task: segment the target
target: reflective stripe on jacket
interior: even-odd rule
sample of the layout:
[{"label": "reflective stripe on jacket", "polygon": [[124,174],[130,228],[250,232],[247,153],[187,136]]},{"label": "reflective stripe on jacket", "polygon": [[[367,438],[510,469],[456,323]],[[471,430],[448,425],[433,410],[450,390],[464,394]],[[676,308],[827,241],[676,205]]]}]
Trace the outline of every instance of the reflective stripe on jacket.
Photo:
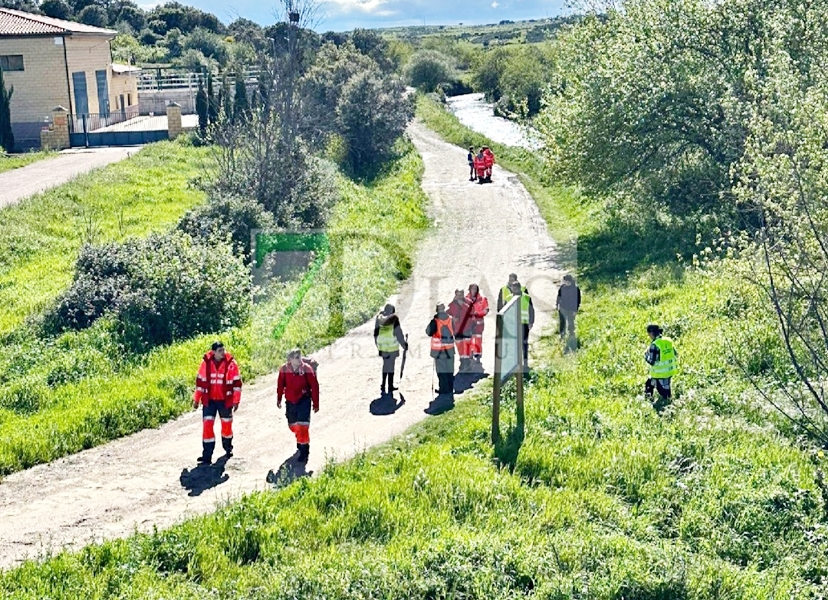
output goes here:
[{"label": "reflective stripe on jacket", "polygon": [[211,401],[224,401],[226,406],[231,406],[235,404],[239,404],[242,384],[238,366],[233,357],[230,353],[225,353],[224,359],[218,363],[214,360],[214,353],[211,351],[204,355],[196,380],[196,387],[194,395],[194,401],[204,405]]},{"label": "reflective stripe on jacket", "polygon": [[431,343],[431,351],[437,351],[450,350],[454,348],[454,334],[451,317],[447,315],[445,318],[441,318],[435,317],[434,321],[436,325],[436,331],[432,334]]},{"label": "reflective stripe on jacket", "polygon": [[658,351],[658,355],[657,359],[650,367],[650,377],[656,379],[666,379],[675,376],[678,372],[677,354],[673,342],[669,338],[659,337],[654,340],[653,344]]},{"label": "reflective stripe on jacket", "polygon": [[399,351],[400,345],[394,332],[395,324],[387,324],[379,327],[379,330],[377,338],[377,347],[380,352],[391,353]]}]

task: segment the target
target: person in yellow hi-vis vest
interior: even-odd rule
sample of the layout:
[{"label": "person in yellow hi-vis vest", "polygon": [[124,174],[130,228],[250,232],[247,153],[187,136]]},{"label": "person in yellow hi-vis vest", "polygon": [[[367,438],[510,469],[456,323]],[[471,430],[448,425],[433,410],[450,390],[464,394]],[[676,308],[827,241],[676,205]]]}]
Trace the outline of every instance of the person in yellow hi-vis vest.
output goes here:
[{"label": "person in yellow hi-vis vest", "polygon": [[380,356],[383,360],[381,392],[383,396],[387,394],[393,396],[393,392],[399,389],[394,386],[395,368],[395,362],[400,353],[400,347],[407,351],[408,344],[401,328],[400,321],[395,312],[395,307],[390,304],[386,304],[383,310],[376,316],[374,330],[374,340]]},{"label": "person in yellow hi-vis vest", "polygon": [[669,402],[672,396],[672,377],[678,373],[678,354],[671,339],[663,336],[664,330],[656,324],[648,324],[647,330],[651,343],[644,356],[645,360],[649,366],[649,378],[645,384],[645,397],[653,403],[654,392],[658,391],[659,399],[652,405],[659,411]]}]

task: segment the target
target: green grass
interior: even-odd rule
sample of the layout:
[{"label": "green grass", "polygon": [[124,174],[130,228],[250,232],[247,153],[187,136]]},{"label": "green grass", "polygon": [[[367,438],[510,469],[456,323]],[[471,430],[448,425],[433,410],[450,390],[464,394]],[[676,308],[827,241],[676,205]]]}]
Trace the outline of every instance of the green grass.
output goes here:
[{"label": "green grass", "polygon": [[[125,357],[105,318],[86,331],[66,333],[54,339],[37,337],[25,326],[0,339],[0,345],[7,358],[7,368],[0,376],[0,475],[24,469],[167,421],[190,408],[193,380],[200,358],[216,334],[161,347],[141,357]],[[401,155],[377,179],[363,187],[340,177],[343,199],[336,209],[329,228],[329,237],[336,241],[343,233],[351,236],[345,252],[337,252],[338,263],[326,262],[307,286],[301,280],[274,285],[266,302],[254,306],[252,320],[247,326],[221,334],[228,347],[240,361],[245,379],[277,369],[288,349],[298,345],[308,352],[318,349],[372,315],[410,270],[410,258],[420,234],[428,224],[424,213],[425,197],[418,184],[423,165],[410,145],[401,147]],[[158,209],[157,226],[164,226],[163,213],[174,224],[176,214],[160,200],[142,210]],[[371,236],[393,236],[400,244],[388,251]],[[167,191],[171,198],[183,193],[184,179],[171,180]],[[134,235],[149,229],[149,222],[134,223],[127,233]],[[286,324],[282,318],[288,311],[294,314]],[[161,147],[159,157],[174,149]],[[94,180],[87,185],[96,190],[99,184]],[[107,233],[117,235],[112,227]],[[372,281],[367,289],[362,283]]]},{"label": "green grass", "polygon": [[[455,410],[427,421],[388,444],[274,492],[256,493],[165,531],[112,541],[27,564],[0,576],[0,594],[10,599],[128,598],[371,599],[484,599],[717,600],[824,599],[828,588],[828,488],[823,479],[824,454],[782,427],[728,360],[726,344],[749,350],[770,337],[731,277],[724,271],[701,272],[643,257],[625,278],[582,280],[588,291],[579,324],[581,348],[576,356],[564,356],[555,338],[542,338],[533,350],[536,367],[526,390],[527,429],[522,435],[514,429],[514,400],[508,390],[503,416],[505,444],[493,449],[489,444],[490,399],[486,388],[459,402]],[[659,320],[676,340],[683,365],[674,405],[659,416],[641,398],[645,323]],[[636,252],[627,233],[599,238],[587,234],[605,229],[608,218],[599,207],[569,190],[549,185],[545,189],[546,215],[574,215],[571,230],[580,236],[579,255],[598,258],[592,242],[616,253]]]},{"label": "green grass", "polygon": [[16,154],[0,154],[0,173],[2,173],[23,167],[33,163],[48,158],[56,157],[57,153],[46,151],[38,151]]},{"label": "green grass", "polygon": [[4,301],[0,307],[0,335],[9,333],[28,316],[44,309],[70,284],[80,247],[85,241],[101,242],[140,236],[170,227],[189,209],[205,200],[205,193],[187,184],[203,173],[208,151],[167,142],[152,145],[128,159],[84,175],[69,183],[0,210],[0,247],[5,248],[0,258],[0,286]]}]

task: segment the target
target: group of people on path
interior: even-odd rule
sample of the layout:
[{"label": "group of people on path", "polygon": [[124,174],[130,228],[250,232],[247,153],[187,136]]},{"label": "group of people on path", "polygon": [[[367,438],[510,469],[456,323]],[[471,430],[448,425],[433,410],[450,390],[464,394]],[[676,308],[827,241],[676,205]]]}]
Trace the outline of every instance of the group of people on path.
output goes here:
[{"label": "group of people on path", "polygon": [[[430,355],[434,360],[438,381],[437,394],[454,395],[455,355],[460,357],[459,373],[484,373],[482,364],[484,320],[490,311],[488,300],[482,293],[478,285],[473,283],[468,288],[468,293],[458,288],[449,306],[439,303],[424,332],[430,337]],[[225,458],[233,457],[233,417],[241,402],[242,381],[238,364],[220,341],[216,341],[204,356],[197,375],[193,403],[194,408],[202,407],[202,453],[197,462],[210,465],[216,447],[215,426],[216,417],[220,419],[220,434]],[[298,462],[307,462],[310,450],[310,415],[319,411],[319,385],[316,373],[318,363],[303,356],[298,348],[288,352],[286,363],[279,369],[277,383],[277,408],[285,401],[288,427],[296,439]],[[678,372],[678,351],[659,325],[649,324],[646,329],[651,342],[643,358],[649,366],[649,377],[645,384],[645,396],[659,413],[669,402],[672,396],[672,379]],[[374,339],[382,364],[381,394],[393,395],[396,365],[401,350],[408,351],[408,343],[393,305],[387,304],[375,318]],[[535,321],[534,303],[527,289],[513,272],[498,294],[497,305],[498,312],[515,297],[519,298],[524,337],[524,369],[528,364],[528,338]],[[566,274],[558,291],[556,305],[559,315],[559,332],[562,339],[574,336],[575,320],[581,301],[581,293],[572,276]]]},{"label": "group of people on path", "polygon": [[491,183],[493,167],[496,161],[493,153],[488,146],[483,146],[476,154],[473,146],[469,148],[467,158],[470,169],[470,181],[477,181],[480,183]]}]

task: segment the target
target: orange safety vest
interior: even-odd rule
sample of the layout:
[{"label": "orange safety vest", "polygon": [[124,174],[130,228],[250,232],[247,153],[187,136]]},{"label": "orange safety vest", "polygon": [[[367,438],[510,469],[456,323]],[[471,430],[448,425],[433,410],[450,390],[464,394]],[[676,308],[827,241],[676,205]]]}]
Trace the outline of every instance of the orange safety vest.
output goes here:
[{"label": "orange safety vest", "polygon": [[[439,352],[440,351],[453,349],[454,345],[454,334],[451,317],[449,316],[444,319],[437,319],[435,316],[436,332],[432,335],[431,344],[431,350]],[[450,337],[444,337],[445,330],[446,327]]]}]

